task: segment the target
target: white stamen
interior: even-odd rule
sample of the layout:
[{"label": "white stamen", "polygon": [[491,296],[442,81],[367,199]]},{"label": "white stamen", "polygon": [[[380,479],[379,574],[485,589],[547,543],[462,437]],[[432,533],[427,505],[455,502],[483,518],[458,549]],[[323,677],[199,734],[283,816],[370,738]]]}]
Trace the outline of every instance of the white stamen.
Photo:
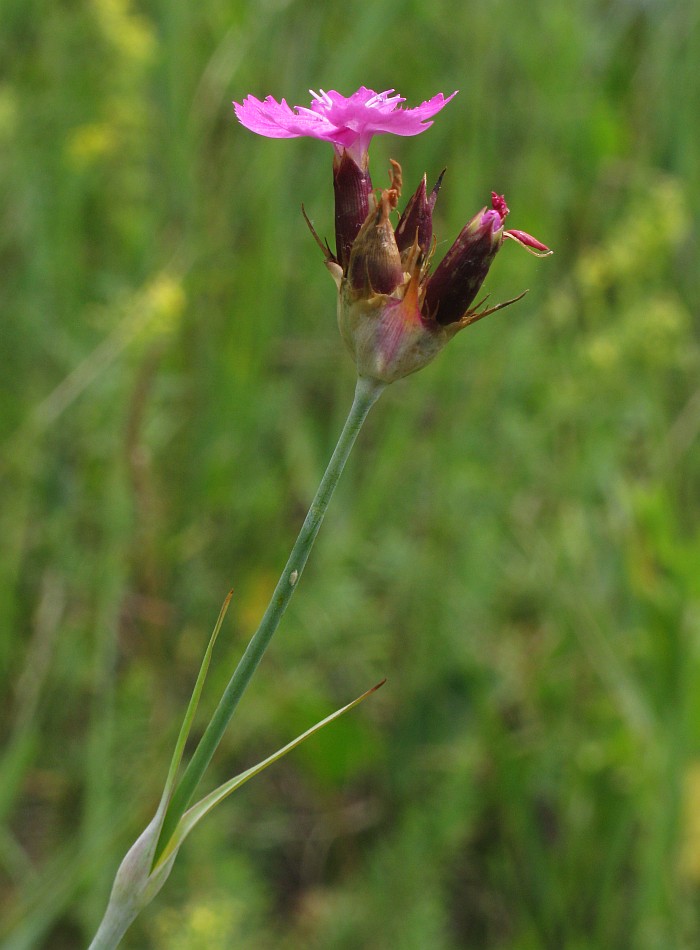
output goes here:
[{"label": "white stamen", "polygon": [[295,108],[298,115],[311,119],[319,123],[324,124],[328,122],[326,116],[305,107],[297,106]]},{"label": "white stamen", "polygon": [[321,88],[320,93],[310,90],[309,91],[312,96],[318,103],[323,105],[327,107],[331,107],[333,103],[329,95]]},{"label": "white stamen", "polygon": [[403,101],[402,97],[398,95],[393,96],[389,95],[394,92],[394,89],[389,89],[371,97],[365,104],[366,107],[373,108],[383,104],[397,103]]}]

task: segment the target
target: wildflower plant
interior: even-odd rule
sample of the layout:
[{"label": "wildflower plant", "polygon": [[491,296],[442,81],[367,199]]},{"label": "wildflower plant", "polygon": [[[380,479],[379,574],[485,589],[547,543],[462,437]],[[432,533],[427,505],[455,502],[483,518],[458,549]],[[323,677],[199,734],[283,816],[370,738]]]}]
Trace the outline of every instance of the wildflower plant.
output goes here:
[{"label": "wildflower plant", "polygon": [[309,108],[251,96],[233,105],[239,122],[253,132],[271,138],[313,137],[332,144],[335,209],[335,251],[320,239],[306,218],[337,289],[337,313],[340,333],[355,362],[358,377],[353,402],[336,447],[256,633],[252,637],[219,702],[190,761],[178,781],[183,752],[230,595],[225,602],[206,651],[175,748],[161,800],[152,821],[129,850],[117,873],[106,912],[90,950],[115,948],[137,914],[155,896],[167,879],[180,846],[202,817],[245,782],[371,694],[376,686],[256,765],[227,782],[192,806],[193,795],[266,649],[297,586],[343,468],[370,409],[387,385],[422,368],[462,329],[522,298],[523,294],[491,307],[475,301],[497,253],[508,238],[539,257],[551,253],[548,247],[524,231],[504,227],[509,210],[504,197],[493,191],[490,203],[468,221],[438,266],[433,266],[435,247],[432,218],[444,171],[429,192],[425,174],[399,216],[397,212],[404,185],[401,166],[391,160],[388,188],[374,191],[369,171],[369,145],[374,134],[413,136],[431,127],[433,118],[455,97],[439,94],[413,108],[403,108],[404,99],[390,90],[378,93],[363,87],[347,98],[334,90],[314,94]]}]

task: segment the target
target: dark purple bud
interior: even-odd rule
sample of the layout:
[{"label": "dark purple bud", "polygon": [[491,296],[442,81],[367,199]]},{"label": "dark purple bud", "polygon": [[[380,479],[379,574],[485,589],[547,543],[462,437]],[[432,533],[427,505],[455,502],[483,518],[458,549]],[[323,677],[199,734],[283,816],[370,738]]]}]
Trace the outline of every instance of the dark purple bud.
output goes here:
[{"label": "dark purple bud", "polygon": [[396,228],[395,235],[398,248],[401,253],[413,246],[416,239],[423,255],[428,255],[432,239],[432,213],[442,181],[444,170],[438,179],[429,196],[427,194],[425,174],[416,191],[409,201]]},{"label": "dark purple bud", "polygon": [[503,241],[503,225],[501,211],[483,209],[466,225],[429,280],[427,286],[423,309],[424,315],[434,318],[440,325],[446,325],[459,321],[466,312],[478,293],[494,258]]},{"label": "dark purple bud", "polygon": [[337,259],[345,272],[349,262],[352,245],[369,213],[369,197],[372,191],[372,184],[369,171],[359,167],[344,150],[340,156],[336,154],[333,165],[335,200],[335,226]]}]

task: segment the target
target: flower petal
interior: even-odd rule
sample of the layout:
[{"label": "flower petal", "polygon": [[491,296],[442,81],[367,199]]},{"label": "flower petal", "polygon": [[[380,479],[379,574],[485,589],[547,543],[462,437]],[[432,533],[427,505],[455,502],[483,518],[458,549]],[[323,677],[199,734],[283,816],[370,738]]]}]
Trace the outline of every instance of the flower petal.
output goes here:
[{"label": "flower petal", "polygon": [[454,96],[456,92],[446,99],[441,93],[414,108],[404,109],[398,105],[406,100],[397,95],[391,95],[394,90],[377,93],[363,86],[348,99],[332,90],[317,97],[311,107],[313,113],[323,116],[339,130],[346,129],[353,130],[358,137],[380,133],[390,133],[405,136],[420,134],[432,124],[428,120],[443,108]]},{"label": "flower petal", "polygon": [[284,99],[279,103],[270,95],[263,102],[250,94],[241,104],[234,102],[234,110],[240,123],[250,130],[266,137],[281,138],[290,138],[304,136],[309,136],[329,140],[328,135],[333,130],[329,122],[321,116],[305,110],[303,114],[292,111]]},{"label": "flower petal", "polygon": [[551,249],[531,235],[521,230],[510,229],[504,232],[504,237],[511,238],[526,248],[531,253],[539,257],[547,256],[553,253]]},{"label": "flower petal", "polygon": [[426,130],[433,123],[429,120],[453,98],[456,92],[446,98],[440,93],[415,108],[403,109],[398,105],[406,100],[389,89],[379,94],[363,86],[350,97],[344,97],[335,90],[312,92],[313,99],[310,109],[298,106],[290,108],[284,99],[279,103],[269,95],[263,102],[249,95],[242,104],[234,103],[236,115],[244,126],[259,134],[276,138],[308,136],[331,142],[339,149],[345,148],[353,151],[360,162],[364,159],[373,134],[388,133],[404,136],[416,135]]}]

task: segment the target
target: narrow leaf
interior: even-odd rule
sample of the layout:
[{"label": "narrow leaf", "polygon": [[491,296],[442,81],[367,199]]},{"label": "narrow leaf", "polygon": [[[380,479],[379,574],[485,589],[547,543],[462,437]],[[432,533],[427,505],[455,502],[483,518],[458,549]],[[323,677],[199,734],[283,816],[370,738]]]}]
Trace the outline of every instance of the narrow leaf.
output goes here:
[{"label": "narrow leaf", "polygon": [[[223,603],[204,655],[191,697],[186,711],[174,749],[162,795],[156,815],[160,820],[160,832],[165,816],[166,810],[172,796],[177,774],[201,695],[210,664],[214,646],[220,631],[233,595],[233,591],[229,591]],[[156,854],[161,843],[159,839],[155,850]]]},{"label": "narrow leaf", "polygon": [[283,757],[307,739],[358,705],[386,683],[385,679],[345,706],[335,711],[265,759],[216,788],[186,812],[180,820],[172,836],[157,861],[155,868],[175,855],[185,839],[202,818],[227,797],[253,777]]},{"label": "narrow leaf", "polygon": [[169,798],[191,728],[208,671],[214,646],[224,620],[234,591],[229,591],[224,601],[204,655],[200,669],[175,747],[164,789],[164,795]]}]

